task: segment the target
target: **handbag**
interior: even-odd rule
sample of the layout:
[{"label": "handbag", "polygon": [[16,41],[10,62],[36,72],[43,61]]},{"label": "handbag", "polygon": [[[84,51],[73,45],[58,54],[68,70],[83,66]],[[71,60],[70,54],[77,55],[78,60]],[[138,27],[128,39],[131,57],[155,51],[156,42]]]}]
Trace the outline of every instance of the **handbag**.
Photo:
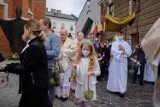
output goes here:
[{"label": "handbag", "polygon": [[50,74],[50,78],[49,85],[52,86],[60,86],[60,74],[58,68],[55,66],[53,66],[52,69],[49,70]]},{"label": "handbag", "polygon": [[94,98],[93,97],[94,91],[92,90],[90,90],[89,83],[89,75],[88,77],[88,90],[84,91],[84,93],[83,94],[86,100],[90,100]]},{"label": "handbag", "polygon": [[56,60],[58,64],[60,73],[63,73],[69,69],[69,61],[68,63],[67,58],[63,57],[59,58],[56,58]]}]

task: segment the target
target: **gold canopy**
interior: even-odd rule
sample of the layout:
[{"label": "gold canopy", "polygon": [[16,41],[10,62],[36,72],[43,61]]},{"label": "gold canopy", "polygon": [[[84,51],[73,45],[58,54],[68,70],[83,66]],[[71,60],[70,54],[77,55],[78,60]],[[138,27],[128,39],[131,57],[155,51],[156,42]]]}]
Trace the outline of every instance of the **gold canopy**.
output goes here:
[{"label": "gold canopy", "polygon": [[117,18],[107,14],[106,16],[105,14],[105,31],[120,31],[121,30],[128,25],[128,23],[132,21],[135,17],[136,15],[134,11],[132,14],[128,16],[121,19],[119,18]]}]

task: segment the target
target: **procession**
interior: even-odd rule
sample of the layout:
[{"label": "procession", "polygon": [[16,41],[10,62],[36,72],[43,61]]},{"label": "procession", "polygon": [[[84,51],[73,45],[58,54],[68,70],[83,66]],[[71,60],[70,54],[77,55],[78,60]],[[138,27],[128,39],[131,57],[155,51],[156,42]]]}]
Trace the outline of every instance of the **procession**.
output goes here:
[{"label": "procession", "polygon": [[[0,100],[0,107],[160,107],[160,82],[159,84],[160,76],[160,29],[160,19],[159,14],[149,11],[147,16],[144,14],[147,8],[155,9],[159,7],[157,6],[158,0],[154,1],[126,0],[121,1],[103,0],[85,0],[82,5],[82,9],[79,13],[72,14],[62,13],[62,10],[56,10],[51,7],[51,11],[47,8],[51,6],[51,2],[53,3],[62,5],[62,2],[45,0],[40,1],[36,0],[27,1],[19,0],[22,2],[15,2],[15,6],[11,8],[11,3],[5,0],[0,1],[1,9],[3,14],[0,18]],[[70,1],[71,4],[78,3],[74,1]],[[24,4],[28,4],[27,7],[24,8]],[[127,9],[128,10],[124,12],[122,8]],[[38,11],[38,7],[43,10]],[[154,19],[149,17],[151,14]]]}]

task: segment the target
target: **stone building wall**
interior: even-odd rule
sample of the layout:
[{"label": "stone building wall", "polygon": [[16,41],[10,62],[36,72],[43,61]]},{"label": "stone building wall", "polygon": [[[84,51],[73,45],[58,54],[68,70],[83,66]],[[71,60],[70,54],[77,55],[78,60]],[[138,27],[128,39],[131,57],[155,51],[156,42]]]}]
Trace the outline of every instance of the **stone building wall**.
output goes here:
[{"label": "stone building wall", "polygon": [[[160,4],[160,0],[140,0],[140,12],[138,14],[139,18],[138,16],[138,25],[139,41],[145,36],[145,35],[149,30],[154,23],[160,16],[160,10],[159,8]],[[137,27],[137,20],[135,20],[133,25],[129,27],[128,26],[127,35],[129,35],[128,38],[132,39],[131,38],[131,36],[130,35],[135,34],[137,32],[136,27],[137,29],[136,25]],[[135,42],[133,40],[132,40],[132,42]],[[135,43],[133,43],[131,43],[133,44]]]},{"label": "stone building wall", "polygon": [[[160,10],[159,8],[160,4],[160,0],[140,0],[140,11],[138,13],[138,25],[137,22],[137,18],[136,18],[131,26],[126,26],[128,27],[123,29],[126,33],[127,36],[126,39],[132,46],[136,46],[135,45],[137,41],[135,40],[136,38],[136,34],[139,34],[139,36],[138,40],[140,41],[145,35],[151,27],[156,20],[160,17]],[[114,4],[114,16],[120,18],[127,17],[125,16],[129,15],[129,0],[112,0]],[[109,32],[107,33],[106,33],[105,37],[106,39],[108,35],[108,39],[109,38],[113,37],[109,35],[112,35],[117,32]],[[137,28],[137,24],[138,26],[138,31]]]},{"label": "stone building wall", "polygon": [[35,0],[34,3],[34,18],[39,19],[44,18],[46,14],[46,0]]}]

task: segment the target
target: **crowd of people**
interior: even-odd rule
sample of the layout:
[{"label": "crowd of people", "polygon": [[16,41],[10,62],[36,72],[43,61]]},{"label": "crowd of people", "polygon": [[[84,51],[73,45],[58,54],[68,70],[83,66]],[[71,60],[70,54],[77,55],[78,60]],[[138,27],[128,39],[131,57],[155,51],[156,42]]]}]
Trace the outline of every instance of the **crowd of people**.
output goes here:
[{"label": "crowd of people", "polygon": [[[124,41],[124,31],[117,32],[117,40],[113,41],[111,44],[101,43],[100,39],[97,37],[92,41],[88,39],[85,39],[83,32],[77,32],[77,38],[74,40],[71,34],[70,35],[66,29],[60,29],[60,35],[58,35],[52,31],[51,26],[51,22],[49,18],[46,17],[40,20],[32,19],[26,22],[24,28],[24,33],[21,39],[26,42],[26,46],[23,49],[20,55],[20,63],[0,64],[1,71],[6,72],[13,73],[19,75],[20,79],[19,91],[22,95],[20,100],[19,107],[53,107],[54,99],[56,97],[63,101],[67,101],[70,96],[70,91],[73,91],[77,101],[84,102],[88,101],[87,97],[84,94],[85,91],[92,91],[92,97],[88,100],[97,100],[96,85],[98,81],[102,81],[104,77],[108,77],[106,89],[111,92],[116,93],[123,98],[127,90],[128,68],[128,59],[131,57],[140,62],[140,66],[134,65],[133,70],[134,70],[132,83],[135,84],[137,77],[139,71],[139,84],[144,85],[143,81],[153,76],[148,80],[154,82],[154,75],[151,66],[146,58],[142,48],[141,43],[136,45],[134,52],[128,42]],[[55,86],[48,84],[53,74],[53,68],[56,64],[56,57],[63,57],[67,61],[68,65],[68,69],[64,72],[60,72],[60,77],[61,81],[59,86]]]}]

